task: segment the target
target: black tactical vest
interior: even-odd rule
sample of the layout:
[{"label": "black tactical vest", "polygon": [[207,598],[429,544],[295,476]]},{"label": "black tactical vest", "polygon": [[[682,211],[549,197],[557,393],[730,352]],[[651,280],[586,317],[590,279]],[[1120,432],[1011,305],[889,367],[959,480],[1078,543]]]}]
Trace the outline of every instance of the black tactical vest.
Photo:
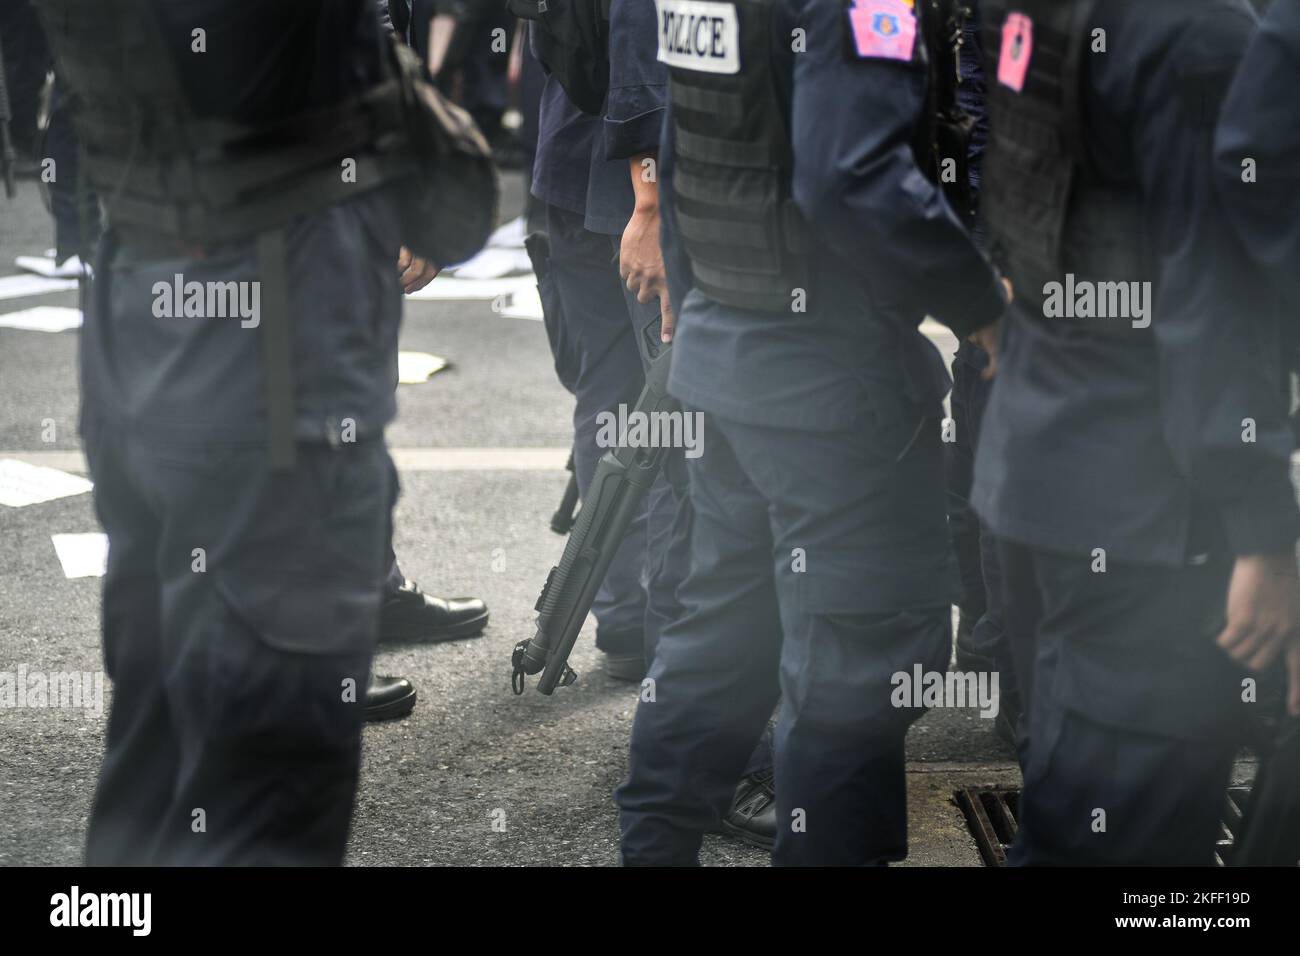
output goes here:
[{"label": "black tactical vest", "polygon": [[[150,4],[131,0],[42,0],[37,4],[70,102],[72,118],[84,155],[87,176],[102,200],[109,227],[200,245],[247,238],[304,213],[325,207],[412,171],[413,163],[379,158],[374,143],[399,139],[402,126],[395,84],[384,84],[346,102],[254,127],[194,115]],[[341,162],[348,157],[357,159],[356,180],[345,182]]]},{"label": "black tactical vest", "polygon": [[471,255],[483,246],[494,219],[496,188],[488,148],[464,112],[444,102],[422,79],[412,54],[394,43],[383,80],[342,102],[254,126],[195,115],[152,5],[144,0],[37,0],[84,156],[84,168],[103,205],[111,242],[124,236],[167,255],[256,239],[265,315],[262,328],[272,465],[278,469],[292,468],[295,456],[290,322],[284,229],[293,219],[400,179],[417,185],[401,209],[403,244],[443,265]]},{"label": "black tactical vest", "polygon": [[795,288],[807,288],[807,228],[791,196],[792,155],[786,111],[778,99],[771,64],[771,0],[688,3],[660,0],[658,14],[660,58],[668,63],[676,145],[674,181],[676,216],[698,290],[718,302],[759,311],[789,311]]},{"label": "black tactical vest", "polygon": [[[1014,283],[1016,298],[1031,304],[1031,311],[1041,311],[1047,283],[1065,283],[1067,274],[1096,283],[1152,280],[1140,197],[1136,190],[1108,185],[1091,165],[1085,152],[1080,102],[1085,58],[1089,55],[1089,23],[1095,0],[987,0],[982,5],[990,127],[984,166],[981,210],[989,228],[992,255]],[[1026,16],[1032,23],[1032,36],[1025,30],[1012,30],[1011,40],[1029,61],[1020,92],[999,80],[999,65],[1008,16]]]}]

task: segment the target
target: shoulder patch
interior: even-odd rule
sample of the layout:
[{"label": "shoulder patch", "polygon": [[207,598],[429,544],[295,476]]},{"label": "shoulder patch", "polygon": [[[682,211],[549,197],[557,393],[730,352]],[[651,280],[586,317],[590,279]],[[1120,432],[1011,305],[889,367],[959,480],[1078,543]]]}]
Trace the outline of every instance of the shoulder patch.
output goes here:
[{"label": "shoulder patch", "polygon": [[736,6],[732,3],[713,0],[655,0],[659,40],[657,59],[671,67],[715,74],[737,74],[740,69],[740,39]]},{"label": "shoulder patch", "polygon": [[855,0],[845,12],[851,53],[859,59],[886,59],[910,62],[914,57],[917,34],[916,14],[911,0]]},{"label": "shoulder patch", "polygon": [[1003,25],[1001,47],[997,75],[998,82],[1018,93],[1023,91],[1033,51],[1033,20],[1024,13],[1014,12],[1009,14]]}]

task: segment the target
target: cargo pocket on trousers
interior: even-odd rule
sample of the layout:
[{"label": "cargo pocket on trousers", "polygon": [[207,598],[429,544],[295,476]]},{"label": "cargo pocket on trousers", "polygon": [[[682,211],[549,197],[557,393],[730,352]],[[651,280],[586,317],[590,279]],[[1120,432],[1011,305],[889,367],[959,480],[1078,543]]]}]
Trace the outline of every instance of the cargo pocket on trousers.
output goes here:
[{"label": "cargo pocket on trousers", "polygon": [[371,653],[376,639],[382,584],[378,579],[366,582],[284,573],[278,575],[256,570],[226,569],[215,574],[215,586],[230,613],[269,646],[282,651],[305,654],[342,654]]},{"label": "cargo pocket on trousers", "polygon": [[347,451],[311,446],[300,446],[300,465],[288,483],[260,501],[245,543],[235,545],[228,560],[212,570],[217,591],[232,613],[271,648],[305,654],[371,654],[378,625],[393,482],[390,460],[382,444],[359,444]]},{"label": "cargo pocket on trousers", "polygon": [[[355,745],[361,727],[371,650],[352,647],[338,654],[319,646],[308,652],[282,646],[292,624],[261,599],[269,592],[244,590],[235,594],[224,584],[218,584],[218,600],[225,605],[208,625],[205,639],[190,651],[199,666],[188,670],[202,681],[198,687],[178,688],[187,699],[179,705],[206,729],[202,735],[218,746],[236,747],[245,756],[255,753],[296,755],[344,751]],[[343,635],[355,643],[359,636],[346,625],[327,623],[321,613],[304,622],[323,629],[318,633],[341,635],[329,643],[344,644]]]}]

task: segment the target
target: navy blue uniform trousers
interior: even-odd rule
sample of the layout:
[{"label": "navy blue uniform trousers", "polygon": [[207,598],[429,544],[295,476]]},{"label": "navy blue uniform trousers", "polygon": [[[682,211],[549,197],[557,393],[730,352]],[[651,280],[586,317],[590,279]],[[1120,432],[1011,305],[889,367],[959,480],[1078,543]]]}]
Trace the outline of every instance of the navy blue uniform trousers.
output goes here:
[{"label": "navy blue uniform trousers", "polygon": [[1016,865],[1211,866],[1234,755],[1255,704],[1243,702],[1243,673],[1213,642],[1222,625],[1231,560],[1213,556],[1203,564],[1173,568],[1111,563],[1103,574],[1092,570],[1092,558],[1050,553],[1001,540],[1005,623],[1023,700],[1029,703],[1029,738],[1020,740],[1023,781],[1018,838],[1008,860]]},{"label": "navy blue uniform trousers", "polygon": [[950,606],[882,609],[871,578],[885,551],[900,547],[892,530],[905,528],[938,541],[942,553],[944,510],[938,422],[926,423],[901,461],[884,456],[866,431],[810,432],[747,425],[707,416],[703,456],[689,461],[692,522],[690,569],[677,594],[685,610],[662,634],[634,720],[628,781],[615,793],[621,816],[623,862],[630,865],[696,864],[703,834],[716,826],[779,698],[781,702],[774,741],[778,834],[772,860],[779,864],[869,864],[901,859],[906,853],[904,733],[921,711],[891,704],[891,676],[920,663],[925,670],[945,670],[951,645]]},{"label": "navy blue uniform trousers", "polygon": [[90,865],[336,865],[342,862],[359,771],[362,711],[375,635],[392,501],[392,466],[381,437],[340,446],[300,442],[294,471],[272,474],[266,444],[163,443],[89,414],[83,423],[83,438],[94,482],[95,508],[111,543],[103,596],[104,663],[114,688],[104,762],[89,820],[86,857]]}]

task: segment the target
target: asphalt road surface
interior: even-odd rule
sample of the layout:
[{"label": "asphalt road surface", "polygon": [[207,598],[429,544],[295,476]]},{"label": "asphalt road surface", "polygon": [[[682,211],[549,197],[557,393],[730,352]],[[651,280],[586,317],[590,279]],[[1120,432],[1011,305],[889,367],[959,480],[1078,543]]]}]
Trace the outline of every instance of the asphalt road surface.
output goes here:
[{"label": "asphalt road surface", "polygon": [[[454,643],[381,648],[375,671],[411,678],[420,700],[406,720],[367,726],[364,764],[348,855],[350,864],[452,865],[617,864],[618,827],[611,792],[625,774],[627,741],[638,689],[603,675],[589,622],[573,658],[582,679],[548,699],[531,690],[517,698],[510,691],[509,658],[514,642],[530,634],[536,593],[564,543],[547,526],[568,477],[561,469],[571,436],[572,400],[556,382],[542,324],[494,312],[491,302],[407,300],[400,347],[445,356],[453,365],[424,384],[399,386],[400,415],[387,436],[401,467],[403,493],[396,512],[396,550],[407,574],[433,594],[482,596],[491,607],[491,625],[481,637]],[[100,671],[98,577],[66,578],[50,536],[99,531],[88,493],[24,507],[0,507],[0,671]],[[72,709],[0,708],[0,864],[75,864],[81,861],[86,820],[102,750],[105,721]],[[933,711],[913,727],[908,744],[913,864],[979,865],[979,857],[951,797],[957,786],[1017,782],[1013,760],[975,710]],[[83,474],[77,430],[76,330],[51,333],[0,328],[0,459],[15,458]],[[53,227],[30,180],[15,201],[0,200],[0,277],[16,274],[13,257],[51,247]],[[706,840],[703,862],[715,865],[765,865],[767,854],[713,835]],[[42,306],[77,306],[75,290],[0,301],[0,314]],[[513,217],[522,207],[520,178],[508,176],[503,211]]]}]

